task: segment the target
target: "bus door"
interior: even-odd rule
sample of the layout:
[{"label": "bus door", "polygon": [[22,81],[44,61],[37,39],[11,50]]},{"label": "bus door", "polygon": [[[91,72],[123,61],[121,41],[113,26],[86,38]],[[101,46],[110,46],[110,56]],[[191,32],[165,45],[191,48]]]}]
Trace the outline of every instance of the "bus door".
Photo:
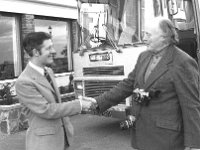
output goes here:
[{"label": "bus door", "polygon": [[179,36],[179,42],[177,46],[188,54],[197,61],[198,61],[198,57],[197,55],[199,51],[199,7],[198,0],[169,0],[168,2],[168,6],[169,16],[174,23],[177,30],[177,32]]}]

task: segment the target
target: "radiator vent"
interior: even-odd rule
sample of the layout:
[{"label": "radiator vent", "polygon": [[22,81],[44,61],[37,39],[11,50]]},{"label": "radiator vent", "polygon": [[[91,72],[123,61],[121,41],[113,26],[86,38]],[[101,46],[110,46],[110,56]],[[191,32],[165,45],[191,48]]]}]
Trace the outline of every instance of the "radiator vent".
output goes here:
[{"label": "radiator vent", "polygon": [[83,75],[87,76],[91,75],[95,76],[96,75],[103,75],[101,76],[105,75],[109,75],[113,76],[120,75],[124,75],[124,66],[114,66],[110,67],[93,67],[83,68]]},{"label": "radiator vent", "polygon": [[106,91],[108,91],[119,83],[119,81],[85,81],[85,96],[92,97],[98,96]]}]

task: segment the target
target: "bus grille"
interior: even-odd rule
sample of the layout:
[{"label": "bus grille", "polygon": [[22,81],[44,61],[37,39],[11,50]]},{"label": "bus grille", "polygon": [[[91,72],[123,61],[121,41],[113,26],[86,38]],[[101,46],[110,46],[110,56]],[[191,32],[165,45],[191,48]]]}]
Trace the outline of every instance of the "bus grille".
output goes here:
[{"label": "bus grille", "polygon": [[118,81],[85,81],[85,96],[92,97],[98,96],[104,92],[105,92],[117,85],[120,82]]},{"label": "bus grille", "polygon": [[87,75],[85,76],[90,75],[114,75],[112,76],[119,75],[124,75],[124,66],[113,66],[115,67],[111,66],[113,67],[91,67],[83,68],[83,75]]}]

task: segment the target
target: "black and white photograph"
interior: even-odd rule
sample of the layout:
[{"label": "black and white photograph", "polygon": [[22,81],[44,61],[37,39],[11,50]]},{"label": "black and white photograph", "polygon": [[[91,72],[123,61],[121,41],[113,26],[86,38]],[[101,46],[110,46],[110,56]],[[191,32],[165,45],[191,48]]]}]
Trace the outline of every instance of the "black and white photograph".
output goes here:
[{"label": "black and white photograph", "polygon": [[200,0],[0,0],[0,150],[200,150],[200,35]]}]

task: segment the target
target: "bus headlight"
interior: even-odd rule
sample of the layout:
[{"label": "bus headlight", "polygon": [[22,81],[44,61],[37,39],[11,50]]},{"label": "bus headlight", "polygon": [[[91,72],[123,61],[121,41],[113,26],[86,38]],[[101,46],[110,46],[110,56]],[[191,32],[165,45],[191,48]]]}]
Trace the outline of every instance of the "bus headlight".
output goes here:
[{"label": "bus headlight", "polygon": [[83,96],[83,85],[82,81],[74,81],[75,97],[78,98],[79,96]]},{"label": "bus headlight", "polygon": [[83,85],[81,81],[77,81],[79,82],[75,82],[75,89],[78,90],[83,90]]}]

